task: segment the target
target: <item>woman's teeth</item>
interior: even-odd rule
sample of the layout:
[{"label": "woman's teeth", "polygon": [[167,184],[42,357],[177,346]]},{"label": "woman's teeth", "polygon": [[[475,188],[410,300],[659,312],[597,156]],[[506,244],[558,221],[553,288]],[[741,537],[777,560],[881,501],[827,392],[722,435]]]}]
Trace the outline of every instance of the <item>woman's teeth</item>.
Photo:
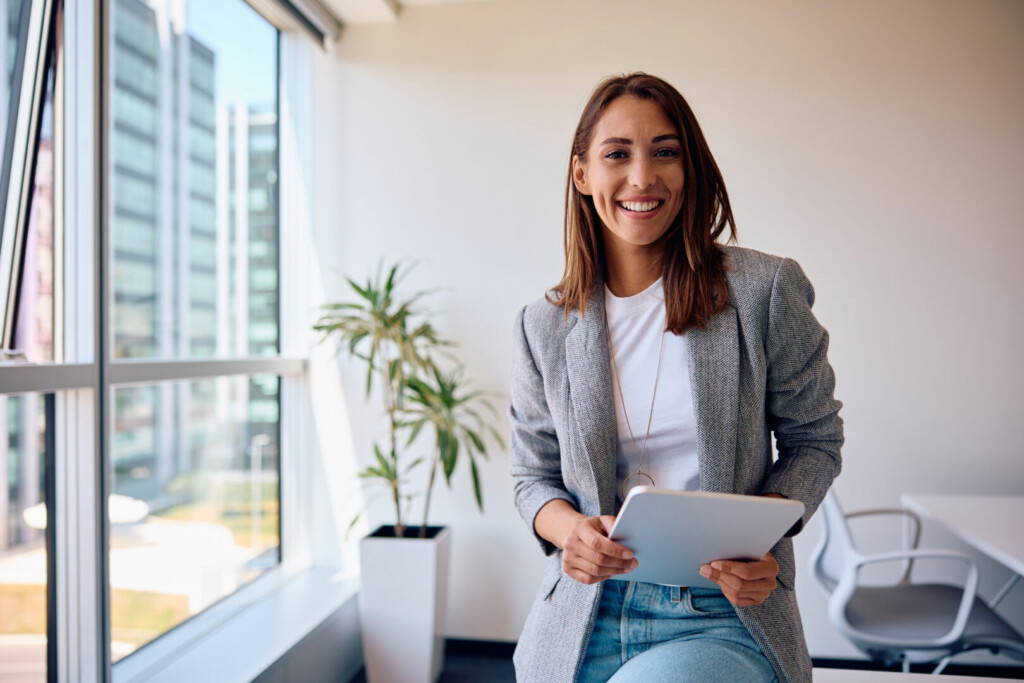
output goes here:
[{"label": "woman's teeth", "polygon": [[664,201],[645,201],[643,202],[618,202],[619,206],[628,211],[635,212],[647,212],[659,207]]}]

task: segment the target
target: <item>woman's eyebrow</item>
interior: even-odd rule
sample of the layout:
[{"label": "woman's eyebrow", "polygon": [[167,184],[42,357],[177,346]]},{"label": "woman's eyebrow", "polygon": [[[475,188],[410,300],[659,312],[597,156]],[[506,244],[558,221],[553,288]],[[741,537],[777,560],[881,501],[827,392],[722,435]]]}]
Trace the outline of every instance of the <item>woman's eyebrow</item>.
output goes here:
[{"label": "woman's eyebrow", "polygon": [[[612,137],[604,140],[601,144],[614,144],[631,145],[633,141],[627,138]],[[656,143],[668,140],[680,141],[679,135],[674,134],[667,134],[654,137],[651,141],[652,143]]]}]

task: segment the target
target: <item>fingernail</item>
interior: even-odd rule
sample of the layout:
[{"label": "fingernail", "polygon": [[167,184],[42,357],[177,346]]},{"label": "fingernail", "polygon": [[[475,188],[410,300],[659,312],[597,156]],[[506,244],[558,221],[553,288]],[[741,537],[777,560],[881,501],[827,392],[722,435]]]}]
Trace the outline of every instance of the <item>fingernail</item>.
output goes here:
[{"label": "fingernail", "polygon": [[705,566],[702,566],[699,573],[704,577],[706,578],[710,578],[711,572],[707,565],[703,565]]},{"label": "fingernail", "polygon": [[714,562],[709,565],[713,568],[717,570],[721,570],[723,565],[719,562]]},{"label": "fingernail", "polygon": [[628,560],[633,558],[633,554],[630,552],[626,552],[624,555],[624,559],[626,559]]}]

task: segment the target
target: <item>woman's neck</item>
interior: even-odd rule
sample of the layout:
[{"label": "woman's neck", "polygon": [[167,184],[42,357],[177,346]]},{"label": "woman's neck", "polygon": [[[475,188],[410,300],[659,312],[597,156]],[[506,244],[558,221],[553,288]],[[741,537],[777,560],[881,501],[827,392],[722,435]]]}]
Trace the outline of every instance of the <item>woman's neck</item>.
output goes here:
[{"label": "woman's neck", "polygon": [[645,290],[661,276],[661,249],[651,245],[642,246],[628,245],[613,245],[605,239],[606,285],[613,295],[620,297],[626,297],[634,295]]}]

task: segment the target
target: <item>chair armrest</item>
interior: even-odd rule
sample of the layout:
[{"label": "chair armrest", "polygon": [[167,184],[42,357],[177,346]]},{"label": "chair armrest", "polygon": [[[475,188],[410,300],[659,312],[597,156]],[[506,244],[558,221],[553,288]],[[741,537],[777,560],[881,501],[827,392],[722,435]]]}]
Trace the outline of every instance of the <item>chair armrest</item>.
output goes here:
[{"label": "chair armrest", "polygon": [[[902,515],[911,519],[914,523],[914,529],[912,541],[910,545],[910,549],[917,549],[922,531],[922,523],[920,518],[914,511],[903,508],[877,508],[875,509],[867,509],[847,513],[843,516],[847,519],[880,515]],[[909,584],[914,559],[910,558],[907,562],[904,572],[900,578],[899,583],[904,584]]]},{"label": "chair armrest", "polygon": [[[978,571],[973,561],[966,555],[952,551],[927,549],[890,552],[860,557],[845,567],[843,574],[829,602],[829,614],[832,621],[838,628],[849,636],[864,640],[874,641],[889,647],[919,648],[924,647],[944,647],[957,641],[962,637],[977,593]],[[858,570],[865,565],[899,560],[920,558],[952,559],[965,563],[968,568],[967,578],[963,587],[963,595],[952,628],[943,636],[933,639],[907,638],[898,639],[881,637],[877,635],[858,630],[847,621],[846,608],[857,587]]]}]

